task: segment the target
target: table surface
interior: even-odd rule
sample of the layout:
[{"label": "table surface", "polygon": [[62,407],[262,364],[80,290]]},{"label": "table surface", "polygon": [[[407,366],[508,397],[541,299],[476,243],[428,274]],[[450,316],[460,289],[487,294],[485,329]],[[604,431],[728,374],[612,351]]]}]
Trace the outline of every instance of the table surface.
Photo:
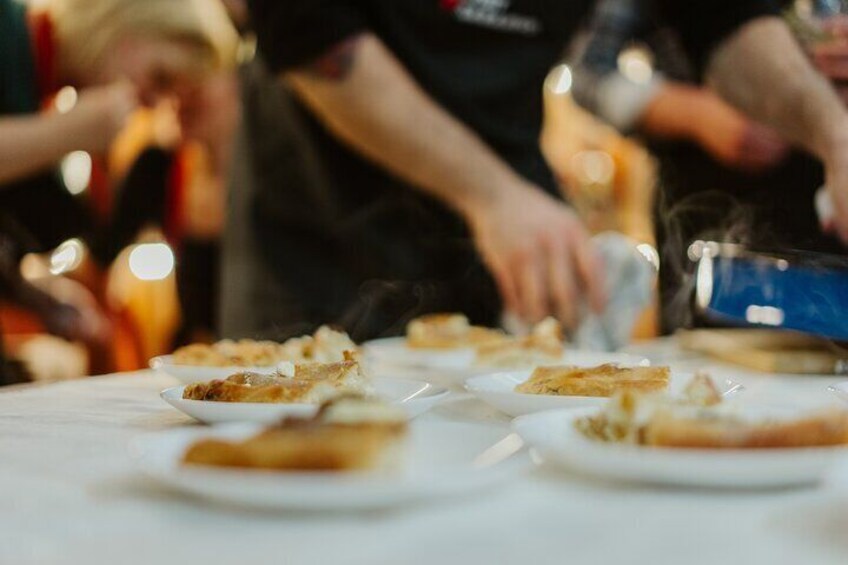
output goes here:
[{"label": "table surface", "polygon": [[[754,491],[714,491],[604,483],[544,466],[502,488],[447,502],[362,513],[263,512],[210,504],[163,489],[137,473],[125,449],[129,440],[139,434],[193,423],[159,399],[158,392],[173,383],[170,379],[147,371],[43,386],[13,388],[0,393],[0,564],[57,563],[238,563],[259,562],[319,564],[582,563],[762,563],[775,564],[848,563],[848,493],[836,485],[790,490]],[[747,386],[746,398],[813,406],[833,400],[825,388],[840,378],[832,376],[792,377],[754,374],[681,353],[672,340],[659,340],[636,348],[657,363],[668,363],[680,369],[707,368],[716,376],[730,376]],[[422,419],[477,422],[507,428],[510,420],[459,392]]]}]

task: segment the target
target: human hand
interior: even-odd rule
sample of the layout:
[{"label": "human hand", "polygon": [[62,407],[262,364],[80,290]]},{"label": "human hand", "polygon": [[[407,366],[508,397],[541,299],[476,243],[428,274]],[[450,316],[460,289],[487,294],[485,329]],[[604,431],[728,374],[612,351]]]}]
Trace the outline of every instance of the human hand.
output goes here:
[{"label": "human hand", "polygon": [[772,129],[752,121],[710,92],[704,92],[697,108],[693,113],[692,130],[694,139],[719,162],[729,167],[745,171],[756,172],[767,170],[779,164],[786,156],[791,147]]},{"label": "human hand", "polygon": [[130,116],[137,108],[139,104],[135,88],[129,82],[120,82],[84,90],[79,95],[78,101],[65,117],[70,124],[70,129],[79,145],[79,149],[97,154],[107,151],[113,141],[125,126]]},{"label": "human hand", "polygon": [[581,304],[586,300],[593,310],[600,312],[605,304],[602,268],[592,248],[589,236],[578,217],[571,209],[531,185],[520,185],[517,189],[508,191],[472,212],[469,219],[478,249],[497,283],[507,311],[515,313],[528,323],[535,323],[550,315],[557,317],[568,329],[574,329],[579,321]]},{"label": "human hand", "polygon": [[844,244],[848,245],[848,139],[844,142],[835,144],[831,158],[825,160],[826,184],[826,198],[821,195],[817,195],[816,207],[824,230],[836,234]]}]

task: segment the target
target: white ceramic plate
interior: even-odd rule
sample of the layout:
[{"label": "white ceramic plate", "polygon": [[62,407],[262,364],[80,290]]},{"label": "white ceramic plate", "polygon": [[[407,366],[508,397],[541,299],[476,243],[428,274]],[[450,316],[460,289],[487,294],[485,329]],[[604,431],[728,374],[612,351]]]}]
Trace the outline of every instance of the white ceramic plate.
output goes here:
[{"label": "white ceramic plate", "polygon": [[172,355],[163,355],[151,359],[150,367],[155,370],[171,376],[184,384],[220,379],[224,379],[236,373],[242,372],[273,373],[277,366],[253,367],[230,366],[226,367],[213,367],[179,364],[174,363]]},{"label": "white ceramic plate", "polygon": [[842,447],[745,450],[691,449],[657,448],[600,443],[584,437],[574,427],[575,419],[597,412],[593,407],[543,412],[520,417],[513,422],[514,430],[546,460],[591,475],[603,478],[631,482],[719,488],[767,488],[797,486],[816,483],[822,479],[829,468],[848,456],[848,448]]},{"label": "white ceramic plate", "polygon": [[[189,400],[182,398],[184,386],[177,386],[165,390],[160,393],[161,398],[177,409],[196,419],[209,424],[231,422],[246,422],[267,423],[274,422],[285,416],[309,416],[315,413],[318,407],[314,404],[248,403]],[[449,394],[446,389],[437,387],[425,382],[401,379],[384,379],[373,379],[376,395],[403,408],[411,419],[429,410]]]},{"label": "white ceramic plate", "polygon": [[[609,398],[603,397],[540,395],[514,392],[515,387],[528,379],[532,372],[531,370],[520,371],[497,373],[475,377],[467,380],[465,385],[466,389],[484,402],[505,413],[514,417],[537,412],[556,409],[603,406]],[[672,372],[669,385],[670,394],[679,393],[694,376],[690,373],[680,373]],[[723,395],[727,396],[743,389],[741,385],[729,380],[717,382]]]},{"label": "white ceramic plate", "polygon": [[180,461],[188,445],[201,437],[242,438],[258,431],[257,425],[239,424],[209,428],[183,428],[136,439],[130,446],[130,452],[144,473],[178,490],[212,500],[256,507],[280,509],[361,509],[382,507],[463,495],[502,483],[533,466],[521,439],[507,430],[476,424],[426,421],[412,425],[403,469],[394,474],[360,473],[348,474],[276,472],[182,466]]},{"label": "white ceramic plate", "polygon": [[365,357],[381,365],[420,369],[464,370],[473,365],[475,354],[474,348],[440,349],[426,349],[407,347],[405,336],[373,340],[362,344]]},{"label": "white ceramic plate", "polygon": [[[461,385],[470,377],[494,373],[504,370],[496,367],[479,366],[474,364],[475,352],[471,347],[452,350],[420,349],[407,347],[405,337],[374,340],[363,345],[364,357],[371,366],[385,371],[394,368],[404,369],[425,377],[429,381],[447,385]],[[567,350],[560,361],[545,363],[551,365],[566,364],[584,367],[591,367],[606,363],[614,363],[627,366],[646,366],[651,365],[646,358],[622,353],[596,352],[577,350]]]},{"label": "white ceramic plate", "polygon": [[828,390],[834,394],[844,402],[848,403],[848,381],[843,381],[832,385],[828,387]]}]

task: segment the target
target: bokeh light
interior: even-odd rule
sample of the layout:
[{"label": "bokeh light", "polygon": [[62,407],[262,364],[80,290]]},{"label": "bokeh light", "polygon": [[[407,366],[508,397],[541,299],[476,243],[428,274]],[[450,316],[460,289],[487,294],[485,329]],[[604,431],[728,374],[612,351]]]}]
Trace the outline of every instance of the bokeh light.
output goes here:
[{"label": "bokeh light", "polygon": [[85,249],[83,243],[78,239],[74,238],[66,241],[59,245],[53,252],[50,257],[50,263],[49,270],[52,275],[59,275],[68,273],[76,269],[83,262],[85,255]]},{"label": "bokeh light", "polygon": [[140,280],[149,281],[164,280],[174,271],[175,259],[173,251],[166,243],[147,243],[134,246],[129,256],[129,268],[133,275]]},{"label": "bokeh light", "polygon": [[77,195],[82,193],[88,189],[90,183],[92,171],[92,160],[90,155],[83,151],[76,151],[67,155],[63,160],[60,168],[63,181],[68,191],[72,194]]},{"label": "bokeh light", "polygon": [[553,68],[548,75],[545,82],[545,85],[548,90],[555,94],[567,94],[571,89],[573,82],[573,77],[572,72],[569,66],[564,63]]},{"label": "bokeh light", "polygon": [[78,98],[78,94],[75,88],[67,86],[58,91],[54,99],[54,106],[59,113],[67,113],[76,105]]}]

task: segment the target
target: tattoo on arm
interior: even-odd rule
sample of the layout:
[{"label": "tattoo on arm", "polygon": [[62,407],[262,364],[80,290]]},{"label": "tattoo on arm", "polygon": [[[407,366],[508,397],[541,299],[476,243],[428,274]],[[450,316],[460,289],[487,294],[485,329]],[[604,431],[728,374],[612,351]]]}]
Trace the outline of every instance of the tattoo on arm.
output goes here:
[{"label": "tattoo on arm", "polygon": [[345,79],[350,73],[356,61],[356,54],[358,46],[360,42],[361,36],[356,36],[346,39],[335,45],[327,52],[307,65],[304,69],[313,77],[331,81],[340,81]]}]

